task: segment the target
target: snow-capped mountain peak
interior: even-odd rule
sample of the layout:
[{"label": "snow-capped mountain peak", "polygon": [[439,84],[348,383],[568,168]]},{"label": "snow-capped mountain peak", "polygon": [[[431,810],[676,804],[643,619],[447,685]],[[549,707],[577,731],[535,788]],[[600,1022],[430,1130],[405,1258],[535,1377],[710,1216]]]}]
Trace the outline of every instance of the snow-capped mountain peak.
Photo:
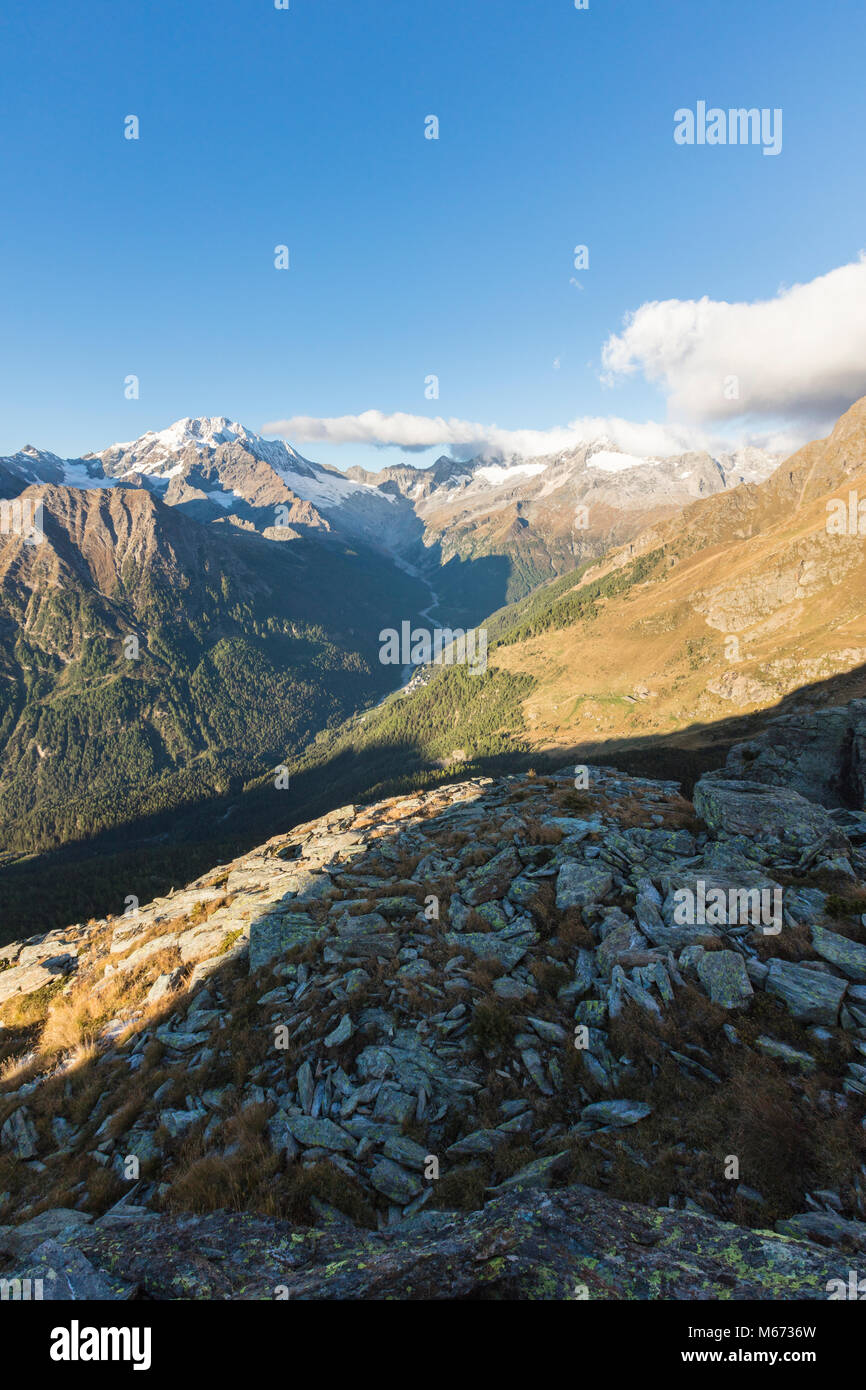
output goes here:
[{"label": "snow-capped mountain peak", "polygon": [[89,466],[98,465],[105,475],[103,483],[145,486],[171,505],[182,504],[199,519],[236,519],[245,525],[274,526],[266,517],[277,505],[290,508],[293,526],[335,527],[345,534],[364,538],[376,546],[388,545],[394,528],[393,507],[395,499],[367,481],[357,481],[340,472],[308,460],[282,439],[266,439],[227,416],[183,418],[163,429],[149,431],[134,440],[114,444],[89,458]]},{"label": "snow-capped mountain peak", "polygon": [[241,425],[223,416],[194,418],[186,417],[159,431],[148,431],[138,439],[113,445],[111,449],[123,450],[155,444],[174,452],[181,450],[191,444],[205,447],[220,443],[234,442],[238,437],[255,438]]},{"label": "snow-capped mountain peak", "polygon": [[[665,458],[637,456],[601,436],[559,453],[532,458],[511,454],[482,454],[465,461],[445,455],[425,469],[402,464],[373,474],[357,466],[344,472],[309,461],[282,439],[265,439],[230,416],[185,417],[82,458],[64,460],[30,446],[0,463],[0,495],[10,496],[30,483],[43,482],[76,488],[145,487],[167,505],[182,507],[191,520],[257,530],[268,538],[289,539],[301,532],[352,539],[411,558],[434,547],[445,561],[471,546],[475,551],[530,544],[551,555],[550,573],[560,571],[580,553],[597,553],[702,496],[768,476],[778,459],[750,447],[713,457],[705,451]],[[587,515],[576,531],[577,506]]]},{"label": "snow-capped mountain peak", "polygon": [[249,430],[243,425],[224,416],[211,417],[186,417],[159,431],[149,431],[133,441],[115,443],[95,456],[102,460],[107,470],[116,476],[123,471],[134,473],[163,473],[163,465],[192,449],[201,454],[209,453],[221,446],[236,444],[255,457],[277,469],[291,468],[305,473],[316,468],[282,440],[267,440]]}]

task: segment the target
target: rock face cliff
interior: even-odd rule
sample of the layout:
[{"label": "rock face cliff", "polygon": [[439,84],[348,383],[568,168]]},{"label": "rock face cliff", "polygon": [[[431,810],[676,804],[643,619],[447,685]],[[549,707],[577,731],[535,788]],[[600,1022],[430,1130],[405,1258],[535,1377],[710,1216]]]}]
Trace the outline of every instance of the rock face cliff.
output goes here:
[{"label": "rock face cliff", "polygon": [[770,727],[756,744],[734,748],[727,768],[701,779],[689,804],[676,785],[597,768],[465,782],[369,806],[345,806],[125,916],[81,924],[0,951],[0,1261],[0,1277],[42,1277],[53,1297],[283,1297],[820,1298],[866,1240],[866,929],[866,813],[833,790],[851,782],[861,709],[853,707]]},{"label": "rock face cliff", "polygon": [[[784,786],[826,806],[861,811],[866,803],[866,700],[853,700],[849,704],[820,711],[802,709],[773,720],[759,735],[734,747],[728,759],[727,775],[742,776],[774,786]],[[844,816],[836,816],[840,825],[855,824]]]}]

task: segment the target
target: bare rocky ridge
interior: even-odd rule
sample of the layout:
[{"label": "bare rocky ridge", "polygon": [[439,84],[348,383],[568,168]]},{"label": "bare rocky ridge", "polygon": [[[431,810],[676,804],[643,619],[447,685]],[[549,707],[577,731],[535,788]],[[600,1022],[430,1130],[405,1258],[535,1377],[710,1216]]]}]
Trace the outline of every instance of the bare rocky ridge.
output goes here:
[{"label": "bare rocky ridge", "polygon": [[[835,703],[866,695],[866,626],[863,619],[866,576],[863,541],[856,520],[853,529],[827,529],[832,510],[866,495],[866,402],[857,402],[826,439],[813,442],[783,464],[766,480],[704,498],[605,557],[600,564],[576,576],[574,592],[642,563],[649,572],[645,580],[610,598],[596,621],[555,622],[528,637],[506,638],[490,660],[510,673],[532,672],[537,685],[524,707],[534,747],[576,750],[579,757],[603,756],[635,739],[677,735],[691,747],[711,742],[720,723],[795,700],[803,706]],[[532,599],[543,616],[543,590]]]},{"label": "bare rocky ridge", "polygon": [[363,1231],[331,1215],[315,1228],[300,1229],[285,1222],[225,1212],[195,1217],[158,1217],[151,1213],[118,1211],[91,1222],[72,1211],[49,1212],[18,1228],[0,1228],[0,1253],[13,1261],[19,1279],[42,1279],[45,1296],[69,1301],[150,1299],[249,1300],[514,1300],[754,1299],[787,1301],[826,1298],[835,1279],[847,1286],[851,1254],[794,1238],[744,1229],[691,1212],[655,1210],[616,1201],[581,1185],[549,1191],[537,1189],[496,1198],[479,1212],[466,1215],[430,1211],[380,1232]]},{"label": "bare rocky ridge", "polygon": [[[133,913],[5,948],[0,965],[0,1044],[7,1059],[0,1099],[0,1242],[10,1275],[53,1278],[77,1297],[274,1297],[277,1284],[296,1297],[385,1297],[411,1285],[409,1296],[574,1297],[577,1284],[596,1297],[822,1297],[848,1251],[866,1245],[866,931],[866,813],[806,799],[822,728],[824,759],[844,775],[840,721],[859,727],[862,710],[823,715],[799,739],[734,750],[728,768],[699,782],[692,807],[672,784],[591,768],[588,789],[575,788],[573,767],[547,778],[478,779],[372,805],[343,807]],[[778,918],[732,911],[683,919],[678,904],[708,892],[782,895]],[[772,784],[774,765],[803,789]]]}]

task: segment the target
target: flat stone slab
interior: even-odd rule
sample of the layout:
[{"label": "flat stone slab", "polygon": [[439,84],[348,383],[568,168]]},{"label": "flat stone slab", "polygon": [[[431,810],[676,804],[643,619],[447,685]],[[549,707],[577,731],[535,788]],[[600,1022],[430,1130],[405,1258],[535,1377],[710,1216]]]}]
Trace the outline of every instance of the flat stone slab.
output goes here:
[{"label": "flat stone slab", "polygon": [[812,926],[812,942],[815,950],[822,958],[835,967],[848,979],[858,984],[866,983],[866,946],[853,941],[818,924]]},{"label": "flat stone slab", "polygon": [[307,1115],[286,1116],[286,1126],[293,1137],[303,1146],[320,1148],[341,1152],[355,1153],[355,1141],[346,1131],[327,1118],[314,1118]]},{"label": "flat stone slab", "polygon": [[734,1009],[746,1007],[753,996],[753,989],[748,976],[743,959],[738,952],[724,950],[704,953],[697,962],[696,971],[701,984],[712,1001],[724,1009]]},{"label": "flat stone slab", "polygon": [[374,1165],[370,1174],[370,1181],[377,1190],[390,1200],[401,1206],[407,1204],[423,1190],[423,1183],[415,1174],[409,1172],[391,1159],[385,1158]]},{"label": "flat stone slab", "polygon": [[733,838],[739,837],[767,850],[770,858],[813,857],[851,853],[850,843],[824,808],[812,802],[790,789],[752,781],[731,779],[722,772],[706,773],[696,784],[693,799],[696,814],[705,821],[711,832]]},{"label": "flat stone slab", "polygon": [[847,988],[846,979],[775,958],[769,961],[765,987],[767,992],[782,1000],[794,1018],[802,1022],[833,1026],[838,1022],[839,1009]]},{"label": "flat stone slab", "polygon": [[473,906],[503,897],[513,881],[521,872],[522,864],[514,848],[508,847],[468,876],[468,887],[461,881],[460,887],[464,900]]},{"label": "flat stone slab", "polygon": [[350,1016],[345,1014],[335,1028],[323,1038],[325,1047],[334,1047],[346,1042],[352,1037],[353,1031],[353,1025]]},{"label": "flat stone slab", "polygon": [[700,865],[693,870],[673,872],[660,877],[665,896],[660,911],[665,927],[660,931],[647,930],[654,943],[674,950],[684,944],[687,938],[750,929],[760,933],[769,928],[768,935],[777,935],[783,926],[784,895],[780,884],[758,869],[742,867],[730,872],[721,871],[717,867]]},{"label": "flat stone slab", "polygon": [[810,1054],[791,1047],[777,1039],[762,1035],[755,1040],[755,1047],[764,1055],[796,1067],[805,1073],[810,1073],[814,1071],[817,1065],[815,1060]]},{"label": "flat stone slab", "polygon": [[17,996],[27,996],[52,983],[75,968],[75,958],[70,956],[52,958],[40,964],[14,966],[0,972],[0,1005]]},{"label": "flat stone slab", "polygon": [[532,943],[532,939],[520,937],[516,939],[504,940],[492,933],[446,933],[445,938],[446,943],[469,951],[479,959],[492,959],[498,961],[509,972],[523,959]]},{"label": "flat stone slab", "polygon": [[602,1125],[625,1127],[637,1123],[652,1113],[652,1107],[644,1102],[616,1099],[597,1102],[585,1106],[581,1112],[581,1120],[587,1120]]},{"label": "flat stone slab", "polygon": [[574,907],[583,908],[601,901],[611,890],[613,885],[613,877],[610,871],[601,865],[586,864],[579,861],[569,860],[562,865],[557,878],[556,897],[556,908],[562,910]]},{"label": "flat stone slab", "polygon": [[632,922],[627,922],[614,928],[601,943],[596,954],[596,964],[601,974],[608,977],[622,955],[635,951],[645,950],[647,946],[646,939]]},{"label": "flat stone slab", "polygon": [[295,947],[304,945],[322,933],[322,929],[308,914],[289,911],[281,914],[272,913],[253,921],[250,927],[249,966],[251,974]]}]

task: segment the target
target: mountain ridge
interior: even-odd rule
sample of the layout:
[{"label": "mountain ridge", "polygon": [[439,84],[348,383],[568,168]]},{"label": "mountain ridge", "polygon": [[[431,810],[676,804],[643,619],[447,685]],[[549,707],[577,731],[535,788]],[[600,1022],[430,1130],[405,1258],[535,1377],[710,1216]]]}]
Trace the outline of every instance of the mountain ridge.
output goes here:
[{"label": "mountain ridge", "polygon": [[[157,491],[168,504],[182,506],[199,520],[228,520],[273,534],[273,521],[266,513],[287,507],[286,526],[336,530],[346,539],[356,538],[436,572],[444,568],[442,595],[452,610],[459,611],[467,561],[500,556],[512,569],[496,598],[502,601],[521,596],[541,580],[630,537],[651,521],[670,515],[694,496],[730,487],[775,468],[778,458],[757,450],[742,450],[718,457],[694,453],[668,458],[635,459],[604,438],[563,454],[532,460],[474,458],[465,462],[443,456],[428,467],[391,466],[373,474],[355,465],[342,472],[311,462],[282,440],[266,440],[227,416],[184,418],[166,428],[70,461],[29,447],[0,461],[0,493],[12,495],[22,481],[66,483],[71,486],[138,486]],[[590,515],[574,521],[581,509]]]},{"label": "mountain ridge", "polygon": [[[661,549],[656,531],[638,533],[644,538],[616,552],[597,570],[592,570],[592,556],[571,572],[535,590],[504,611],[500,609],[502,586],[489,557],[462,563],[455,559],[435,570],[435,605],[430,606],[429,571],[404,560],[402,568],[385,556],[381,565],[356,542],[349,543],[333,527],[281,527],[272,539],[268,529],[242,525],[223,516],[211,521],[197,518],[183,503],[171,507],[162,500],[168,488],[151,492],[138,486],[117,489],[128,499],[135,494],[154,499],[141,505],[173,527],[184,524],[206,544],[206,536],[213,539],[212,572],[234,568],[232,545],[255,566],[261,553],[273,592],[287,588],[294,593],[295,614],[320,627],[322,616],[329,613],[323,629],[336,637],[338,646],[348,641],[372,670],[373,676],[357,675],[353,696],[342,695],[336,706],[330,698],[321,707],[325,720],[303,726],[305,743],[277,738],[274,716],[279,710],[261,708],[254,724],[259,752],[267,747],[270,766],[285,763],[300,794],[285,793],[285,816],[296,817],[315,788],[332,789],[335,795],[358,797],[379,786],[406,786],[410,777],[441,779],[452,769],[471,768],[481,762],[484,766],[527,765],[576,750],[588,762],[620,753],[633,766],[652,766],[648,740],[655,738],[663,767],[673,758],[669,740],[679,737],[683,748],[688,750],[688,768],[702,769],[718,762],[713,724],[727,724],[734,713],[770,707],[778,691],[790,690],[801,677],[819,685],[822,675],[853,668],[856,655],[866,644],[858,639],[829,648],[850,656],[828,662],[826,652],[807,653],[809,663],[794,661],[784,682],[778,669],[772,687],[765,674],[757,687],[749,666],[739,669],[721,659],[719,633],[706,645],[713,631],[690,598],[691,588],[714,590],[715,583],[691,584],[674,574],[674,585],[679,584],[694,631],[681,631],[675,622],[667,640],[661,632],[656,645],[662,665],[673,660],[672,679],[681,683],[660,698],[647,655],[655,649],[628,636],[625,643],[603,652],[593,643],[591,615],[610,610],[612,618],[636,602],[644,602],[643,631],[646,637],[653,626],[670,622],[667,611],[659,613],[643,595],[652,595],[645,587],[654,570],[658,580],[667,573],[668,560],[659,563],[649,546]],[[173,830],[223,841],[223,821],[233,831],[234,805],[254,808],[254,823],[267,827],[270,803],[266,770],[251,749],[241,765],[234,751],[239,745],[235,718],[222,720],[223,735],[211,752],[203,755],[214,765],[202,765],[202,750],[211,747],[210,712],[202,706],[200,730],[181,717],[182,700],[179,694],[170,707],[172,723],[178,725],[170,740],[176,758],[187,747],[193,783],[204,767],[200,818],[184,791],[184,816],[174,816]],[[64,794],[50,784],[51,759],[42,757],[37,750],[53,747],[41,724],[40,704],[35,703],[17,735],[9,741],[6,778],[0,777],[19,827],[14,842],[17,854],[38,847],[45,849],[63,839],[85,837],[110,828],[99,811],[94,819],[78,810],[74,816],[63,809]],[[487,623],[491,636],[487,675],[468,677],[459,669],[433,669],[418,676],[413,691],[394,697],[386,693],[397,677],[379,664],[377,642],[381,626],[398,628],[403,617],[426,611],[425,626],[464,617],[478,623],[486,610],[479,610],[487,574],[493,600],[487,612],[496,609]],[[727,533],[751,526],[755,505],[750,499],[756,485],[748,484],[696,502],[686,516],[678,546],[693,546],[701,530],[701,515],[724,516]],[[136,773],[121,792],[119,803],[127,808],[128,822],[142,825],[139,833],[149,844],[166,829],[154,814],[160,807],[129,796],[140,774]],[[340,583],[355,595],[358,577],[352,567],[360,562],[369,572],[369,599],[362,622],[336,618],[340,603]],[[214,442],[226,482],[231,481],[227,470],[252,466],[252,455],[236,455],[237,441]],[[13,862],[14,873],[5,875],[9,910],[19,913],[27,866]],[[258,661],[247,646],[221,648],[218,658],[223,667],[223,679],[228,679],[232,660]],[[122,625],[101,600],[117,654],[121,629],[126,636],[137,630],[128,612]],[[451,601],[462,580],[473,580],[476,599],[474,611],[457,608]],[[162,873],[173,873],[177,858],[166,845],[152,852],[158,882]],[[198,678],[216,706],[221,705],[211,658],[207,658]],[[29,776],[47,799],[41,815],[31,796],[25,807],[18,799]],[[99,860],[86,873],[85,901],[98,909],[100,898],[96,888]],[[155,686],[145,705],[145,731],[149,736],[157,710],[164,708]],[[714,663],[690,695],[691,663],[705,667],[708,655]],[[89,496],[97,513],[106,503],[97,501],[107,490],[75,489],[77,499]],[[322,670],[304,683],[302,706],[307,707],[322,676]],[[773,487],[792,496],[794,489],[783,468],[775,473]],[[540,614],[550,636],[519,637],[520,628],[537,629]],[[711,593],[699,602],[712,617],[711,609],[729,601]],[[201,454],[211,448],[202,439],[189,462],[190,470],[201,467]],[[118,857],[116,869],[107,870],[106,887],[127,872]],[[117,688],[140,698],[142,686],[126,680]],[[239,804],[236,793],[245,784],[254,790],[255,809],[246,795]],[[18,707],[6,705],[4,729],[10,730]],[[164,759],[165,738],[155,728],[157,758]],[[66,698],[59,708],[63,719],[72,718],[73,704]],[[333,669],[337,659],[332,639],[326,658],[326,669]],[[267,691],[281,677],[274,674],[256,680]],[[632,469],[613,474],[598,469],[601,480],[623,478]],[[21,681],[21,663],[14,656],[8,671]],[[208,629],[199,626],[197,663],[206,655],[200,644]],[[742,698],[756,688],[764,698],[743,704]],[[264,593],[262,585],[250,578],[247,594]],[[0,538],[0,555],[7,552],[15,538]],[[139,760],[141,768],[151,766],[152,750]],[[265,485],[284,487],[272,472]],[[719,693],[706,690],[709,681],[720,682]],[[168,487],[182,484],[179,474],[169,480]],[[22,562],[31,567],[37,561],[28,553]],[[200,864],[204,841],[194,849]],[[119,670],[128,679],[131,670],[128,663]],[[379,709],[368,707],[372,701],[385,699]],[[315,611],[320,592],[326,606]],[[177,621],[161,613],[160,623]],[[236,628],[228,633],[229,641],[236,641]],[[567,671],[580,672],[577,684]],[[838,426],[837,441],[848,426]],[[349,676],[339,677],[347,691]],[[223,760],[223,767],[213,763],[214,755]],[[449,475],[461,466],[448,464]],[[236,690],[237,681],[229,681],[228,689]],[[52,874],[63,871],[59,860]],[[364,587],[356,595],[363,604]],[[50,672],[40,679],[56,680]],[[123,820],[116,817],[112,824],[119,827]],[[322,584],[326,566],[330,578]],[[176,455],[166,471],[178,463]],[[277,643],[273,653],[284,651]],[[265,622],[264,612],[255,622]],[[7,628],[7,638],[17,632]],[[263,632],[253,642],[262,643]]]}]

